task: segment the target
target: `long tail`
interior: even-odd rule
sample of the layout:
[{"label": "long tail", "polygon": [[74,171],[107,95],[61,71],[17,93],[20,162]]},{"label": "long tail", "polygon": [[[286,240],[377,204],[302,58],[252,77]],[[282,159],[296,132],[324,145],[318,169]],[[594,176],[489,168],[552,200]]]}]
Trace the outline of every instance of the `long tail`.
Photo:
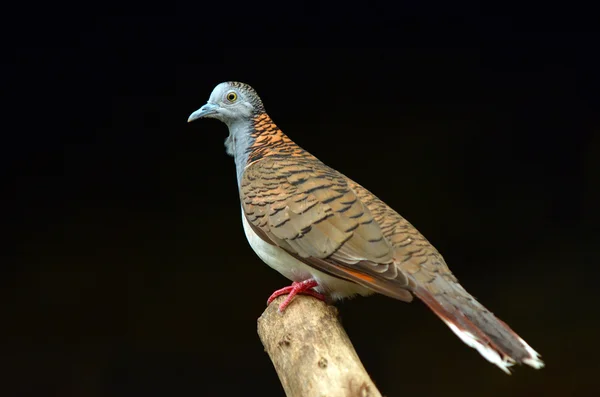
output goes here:
[{"label": "long tail", "polygon": [[540,359],[540,355],[534,350],[507,325],[474,299],[460,284],[437,277],[429,286],[418,285],[413,288],[413,293],[418,297],[443,320],[458,337],[469,346],[476,349],[487,360],[501,368],[505,373],[510,374],[509,367],[516,363],[525,364],[537,369],[544,367],[544,362]]}]

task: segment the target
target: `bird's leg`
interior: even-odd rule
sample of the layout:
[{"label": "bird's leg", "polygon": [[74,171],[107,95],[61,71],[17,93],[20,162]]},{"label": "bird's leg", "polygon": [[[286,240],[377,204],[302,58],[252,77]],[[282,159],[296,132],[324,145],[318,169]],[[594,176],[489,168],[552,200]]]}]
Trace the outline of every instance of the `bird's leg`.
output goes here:
[{"label": "bird's leg", "polygon": [[301,282],[293,282],[291,286],[285,287],[280,289],[276,291],[268,298],[267,305],[268,305],[276,298],[282,295],[288,295],[284,301],[280,305],[278,310],[281,314],[291,302],[296,295],[299,294],[309,295],[314,297],[320,300],[325,301],[326,297],[312,289],[318,285],[317,281],[313,279],[309,279]]}]

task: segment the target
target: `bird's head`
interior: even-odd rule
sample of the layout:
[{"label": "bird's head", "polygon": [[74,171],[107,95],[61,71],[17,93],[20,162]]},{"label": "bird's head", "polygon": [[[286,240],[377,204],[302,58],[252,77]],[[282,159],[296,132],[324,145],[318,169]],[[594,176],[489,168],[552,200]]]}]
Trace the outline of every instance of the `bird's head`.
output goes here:
[{"label": "bird's head", "polygon": [[213,90],[207,103],[188,117],[188,123],[201,118],[214,118],[219,120],[230,126],[239,122],[249,120],[255,115],[264,112],[262,102],[252,87],[243,83],[235,82],[224,82],[217,85]]}]

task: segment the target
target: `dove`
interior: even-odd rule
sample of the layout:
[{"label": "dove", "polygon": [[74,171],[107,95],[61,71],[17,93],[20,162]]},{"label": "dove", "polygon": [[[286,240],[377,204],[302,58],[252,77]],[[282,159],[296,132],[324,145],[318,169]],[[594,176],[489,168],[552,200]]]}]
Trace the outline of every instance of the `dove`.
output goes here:
[{"label": "dove", "polygon": [[[465,343],[508,374],[515,363],[528,365],[536,369],[545,367],[540,355],[507,325],[481,304],[461,286],[436,248],[408,221],[364,187],[327,165],[292,141],[274,122],[266,112],[262,100],[251,86],[238,82],[222,82],[214,88],[207,103],[189,116],[188,123],[203,118],[216,118],[227,125],[230,133],[225,142],[226,152],[234,158],[241,208],[242,226],[249,244],[261,260],[291,281],[291,285],[274,292],[268,300],[269,305],[277,296],[288,295],[278,308],[282,313],[297,294],[308,294],[320,299],[338,300],[358,295],[367,296],[375,292],[407,303],[418,297]],[[376,158],[376,154],[361,152],[359,156]]]}]

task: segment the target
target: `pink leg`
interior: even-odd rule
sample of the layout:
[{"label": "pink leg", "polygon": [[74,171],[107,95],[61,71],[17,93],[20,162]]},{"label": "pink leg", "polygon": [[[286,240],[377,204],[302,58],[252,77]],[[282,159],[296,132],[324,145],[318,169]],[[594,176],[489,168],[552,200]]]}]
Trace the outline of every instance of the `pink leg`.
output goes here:
[{"label": "pink leg", "polygon": [[291,302],[296,295],[299,294],[309,295],[323,301],[326,299],[325,296],[311,289],[319,285],[314,279],[309,279],[301,282],[293,282],[291,286],[285,287],[276,291],[268,298],[267,305],[268,305],[276,298],[282,295],[288,295],[286,299],[280,304],[278,311],[282,313]]}]

